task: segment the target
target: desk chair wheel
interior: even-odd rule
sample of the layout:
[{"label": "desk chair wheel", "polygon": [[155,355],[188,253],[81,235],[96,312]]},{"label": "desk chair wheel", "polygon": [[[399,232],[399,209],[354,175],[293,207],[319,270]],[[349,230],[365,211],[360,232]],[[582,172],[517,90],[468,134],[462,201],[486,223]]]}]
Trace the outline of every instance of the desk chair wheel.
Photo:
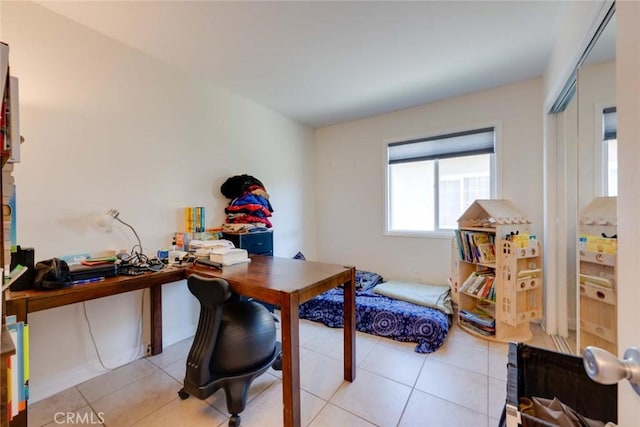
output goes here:
[{"label": "desk chair wheel", "polygon": [[282,353],[280,352],[276,357],[274,361],[271,366],[274,370],[278,371],[282,371]]},{"label": "desk chair wheel", "polygon": [[184,388],[183,388],[178,391],[178,395],[181,400],[185,400],[190,396],[188,392],[186,392]]},{"label": "desk chair wheel", "polygon": [[238,427],[240,426],[241,418],[239,415],[232,415],[229,420],[229,427]]}]

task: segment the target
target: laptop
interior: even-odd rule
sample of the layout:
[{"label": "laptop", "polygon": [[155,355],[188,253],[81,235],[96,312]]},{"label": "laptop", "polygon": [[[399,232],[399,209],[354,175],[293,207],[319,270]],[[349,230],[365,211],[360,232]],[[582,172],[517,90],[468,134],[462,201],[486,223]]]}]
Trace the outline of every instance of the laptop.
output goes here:
[{"label": "laptop", "polygon": [[72,281],[90,279],[102,277],[110,277],[118,275],[118,266],[114,263],[110,264],[93,265],[75,264],[69,266],[71,278]]}]

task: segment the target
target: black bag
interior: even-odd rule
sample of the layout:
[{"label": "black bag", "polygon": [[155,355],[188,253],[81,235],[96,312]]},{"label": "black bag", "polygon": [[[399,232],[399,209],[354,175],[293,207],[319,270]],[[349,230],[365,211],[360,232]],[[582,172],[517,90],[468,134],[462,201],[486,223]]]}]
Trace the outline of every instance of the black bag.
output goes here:
[{"label": "black bag", "polygon": [[32,289],[35,275],[34,248],[23,248],[18,244],[16,251],[11,253],[10,271],[20,265],[28,268],[15,282],[11,284],[10,289],[12,291],[19,291]]},{"label": "black bag", "polygon": [[38,262],[35,267],[34,288],[40,290],[58,289],[71,286],[72,283],[69,266],[65,261],[58,258],[53,258],[51,259]]},{"label": "black bag", "polygon": [[261,181],[254,177],[250,175],[246,174],[241,175],[236,175],[229,178],[223,183],[220,189],[222,194],[229,199],[233,199],[237,198],[241,196],[246,192],[249,187],[256,185],[265,188]]}]

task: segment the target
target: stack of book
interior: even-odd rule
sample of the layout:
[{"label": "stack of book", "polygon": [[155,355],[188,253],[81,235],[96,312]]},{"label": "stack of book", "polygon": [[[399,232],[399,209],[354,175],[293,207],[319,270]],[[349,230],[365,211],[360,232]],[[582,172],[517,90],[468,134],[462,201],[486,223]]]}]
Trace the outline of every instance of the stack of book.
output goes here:
[{"label": "stack of book", "polygon": [[231,248],[235,248],[234,244],[230,241],[225,239],[214,239],[210,240],[190,240],[187,246],[187,251],[194,254],[198,257],[208,257],[211,251],[218,249]]},{"label": "stack of book", "polygon": [[207,241],[219,239],[223,236],[220,228],[211,228],[201,232],[178,232],[174,233],[173,240],[173,244],[177,249],[185,251],[189,250],[190,244],[194,241]]},{"label": "stack of book", "polygon": [[474,331],[486,336],[495,335],[495,318],[489,313],[478,307],[471,310],[459,310],[459,320],[461,324]]},{"label": "stack of book", "polygon": [[209,259],[214,262],[221,264],[224,266],[248,262],[250,262],[247,250],[243,249],[235,248],[218,248],[210,251],[209,255]]},{"label": "stack of book", "polygon": [[7,361],[7,382],[8,400],[7,404],[8,414],[2,414],[10,421],[21,411],[26,408],[26,403],[29,397],[29,332],[28,325],[21,321],[17,321],[16,316],[12,315],[6,317],[6,326],[13,341],[16,351]]},{"label": "stack of book", "polygon": [[464,281],[460,288],[460,292],[463,292],[469,295],[475,296],[479,298],[491,301],[495,301],[496,297],[495,292],[495,274],[493,270],[486,270],[488,271],[474,272]]},{"label": "stack of book", "polygon": [[8,270],[11,259],[11,254],[12,250],[16,250],[16,216],[15,181],[13,175],[13,163],[6,163],[2,168],[2,203],[3,217],[4,239],[4,268]]},{"label": "stack of book", "polygon": [[492,264],[496,262],[495,248],[494,243],[494,235],[484,232],[461,230],[455,230],[456,241],[459,252],[460,259],[469,262],[488,264]]}]

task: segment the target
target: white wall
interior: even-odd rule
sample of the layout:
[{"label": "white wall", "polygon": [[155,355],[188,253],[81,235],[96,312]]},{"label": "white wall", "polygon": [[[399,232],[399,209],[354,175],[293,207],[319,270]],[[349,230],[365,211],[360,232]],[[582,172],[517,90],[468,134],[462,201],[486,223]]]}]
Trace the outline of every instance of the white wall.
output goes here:
[{"label": "white wall", "polygon": [[[30,2],[3,2],[1,36],[10,46],[11,72],[20,78],[21,133],[25,138],[21,163],[16,166],[18,243],[35,247],[37,260],[65,254],[131,247],[135,241],[129,230],[121,226],[108,236],[95,227],[95,216],[111,208],[120,209],[121,217],[137,229],[147,254],[170,243],[170,235],[176,228],[178,209],[188,205],[201,205],[207,208],[207,227],[222,224],[227,201],[218,190],[224,180],[233,174],[250,173],[263,181],[274,205],[275,255],[292,257],[299,249],[314,256],[313,132],[308,128],[234,94],[185,75],[153,59]],[[31,334],[31,380],[32,402],[101,373],[80,304],[30,314]],[[149,335],[139,342],[141,291],[88,302],[86,307],[101,355],[108,367],[116,367],[137,357]],[[163,287],[165,346],[193,334],[197,319],[198,305],[181,282]]]},{"label": "white wall", "polygon": [[614,0],[584,0],[573,2],[566,2],[563,6],[564,19],[562,21],[562,25],[559,29],[544,75],[544,104],[547,109],[554,103],[562,88],[565,84],[586,48],[591,38],[602,19],[597,19],[598,15],[602,18]]},{"label": "white wall", "polygon": [[433,283],[447,283],[450,273],[450,239],[384,236],[385,163],[385,141],[424,136],[497,124],[498,153],[502,161],[498,165],[502,188],[497,197],[509,199],[534,220],[533,231],[539,233],[542,229],[542,113],[542,79],[535,79],[434,103],[316,130],[316,177],[318,244],[318,258],[324,261],[351,264],[361,269],[375,271],[387,278],[417,279]]},{"label": "white wall", "polygon": [[583,209],[596,197],[603,195],[603,174],[607,174],[602,165],[602,109],[608,107],[615,106],[615,60],[581,66],[578,72],[578,105],[579,115],[577,120],[579,140],[578,154],[579,158],[579,210]]}]

